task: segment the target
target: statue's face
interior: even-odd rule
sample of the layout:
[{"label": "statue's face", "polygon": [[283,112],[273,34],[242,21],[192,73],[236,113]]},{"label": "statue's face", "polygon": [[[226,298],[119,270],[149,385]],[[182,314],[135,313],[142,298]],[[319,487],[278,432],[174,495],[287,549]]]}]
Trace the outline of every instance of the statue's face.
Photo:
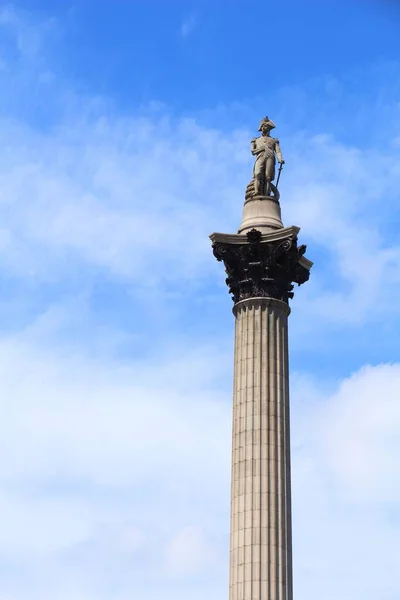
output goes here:
[{"label": "statue's face", "polygon": [[271,130],[271,127],[266,123],[264,123],[261,127],[261,131],[263,135],[268,135]]}]

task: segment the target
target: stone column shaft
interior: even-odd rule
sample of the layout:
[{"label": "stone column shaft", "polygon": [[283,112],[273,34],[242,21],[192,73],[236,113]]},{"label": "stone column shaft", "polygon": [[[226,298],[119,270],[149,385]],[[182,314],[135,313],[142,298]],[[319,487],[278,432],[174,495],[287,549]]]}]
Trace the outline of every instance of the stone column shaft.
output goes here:
[{"label": "stone column shaft", "polygon": [[211,234],[214,256],[224,263],[228,288],[234,301],[235,327],[235,346],[231,510],[230,581],[230,600],[293,600],[292,577],[291,502],[290,467],[288,331],[289,300],[293,297],[294,282],[300,285],[308,280],[312,262],[305,258],[306,245],[297,246],[298,228],[294,226],[266,233],[253,228],[245,234]]},{"label": "stone column shaft", "polygon": [[289,406],[287,320],[290,310],[287,304],[280,300],[265,297],[242,300],[235,305],[235,344],[231,518],[230,577],[230,600],[292,600],[292,560],[290,474]]}]

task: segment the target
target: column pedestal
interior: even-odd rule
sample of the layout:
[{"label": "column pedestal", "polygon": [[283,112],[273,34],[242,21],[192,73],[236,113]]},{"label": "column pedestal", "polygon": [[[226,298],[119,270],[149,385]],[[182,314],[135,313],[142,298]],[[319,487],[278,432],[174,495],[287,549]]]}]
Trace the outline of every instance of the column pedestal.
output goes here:
[{"label": "column pedestal", "polygon": [[281,209],[278,199],[270,196],[254,196],[244,203],[242,221],[238,231],[239,234],[246,233],[255,227],[263,233],[267,233],[279,229],[283,228],[281,217]]}]

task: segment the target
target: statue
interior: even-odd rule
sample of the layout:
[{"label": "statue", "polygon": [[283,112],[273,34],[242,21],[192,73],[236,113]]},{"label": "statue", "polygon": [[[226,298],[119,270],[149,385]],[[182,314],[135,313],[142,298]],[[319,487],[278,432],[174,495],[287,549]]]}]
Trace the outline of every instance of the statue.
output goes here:
[{"label": "statue", "polygon": [[271,196],[271,190],[276,198],[279,199],[279,194],[276,186],[272,183],[275,178],[276,157],[280,164],[280,171],[285,161],[282,157],[279,140],[270,136],[270,132],[276,125],[266,116],[261,122],[259,128],[262,135],[251,140],[251,152],[256,158],[253,171],[253,179],[246,192],[246,198],[249,196]]}]

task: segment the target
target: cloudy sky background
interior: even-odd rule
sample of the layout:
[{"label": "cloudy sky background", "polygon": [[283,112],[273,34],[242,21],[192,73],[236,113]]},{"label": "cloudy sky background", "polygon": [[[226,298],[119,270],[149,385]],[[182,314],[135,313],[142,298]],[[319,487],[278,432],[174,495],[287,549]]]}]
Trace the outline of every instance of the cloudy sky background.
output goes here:
[{"label": "cloudy sky background", "polygon": [[220,600],[228,595],[229,491],[233,318],[222,267],[211,255],[209,233],[236,231],[252,164],[247,145],[265,113],[275,120],[286,163],[281,185],[284,224],[297,224],[314,265],[311,281],[296,291],[290,316],[295,590],[297,600],[395,600],[399,599],[400,479],[400,254],[399,213],[400,165],[400,11],[396,2],[287,2],[285,8],[257,0],[248,8],[237,0],[167,1],[22,0],[13,4],[0,4],[0,510],[0,600]]}]

